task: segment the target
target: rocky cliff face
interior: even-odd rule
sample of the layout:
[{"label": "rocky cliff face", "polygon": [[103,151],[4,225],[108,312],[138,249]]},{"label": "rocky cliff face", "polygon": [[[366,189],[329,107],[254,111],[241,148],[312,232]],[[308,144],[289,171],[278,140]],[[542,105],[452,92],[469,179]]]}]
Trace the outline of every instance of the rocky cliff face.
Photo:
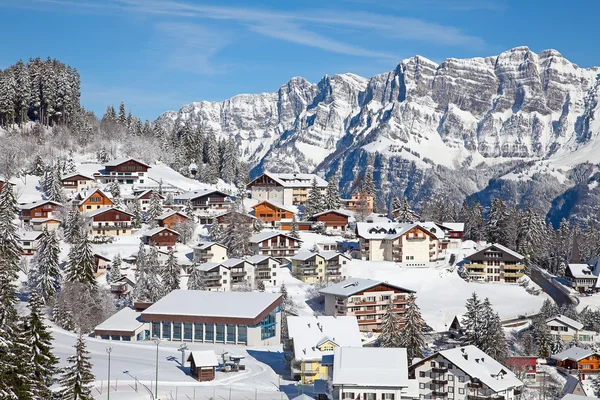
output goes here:
[{"label": "rocky cliff face", "polygon": [[[341,178],[343,192],[347,194],[356,184],[368,163],[376,163],[376,177],[380,186],[380,202],[389,201],[390,197],[401,193],[417,201],[429,196],[445,196],[458,199],[485,189],[489,178],[500,178],[507,168],[497,166],[510,161],[510,168],[529,168],[532,160],[546,160],[573,152],[595,140],[598,133],[600,85],[598,68],[579,68],[553,49],[536,54],[526,47],[518,47],[493,57],[466,59],[447,59],[439,65],[418,55],[403,61],[392,71],[367,79],[351,74],[327,76],[315,85],[302,78],[293,78],[276,92],[253,95],[239,95],[220,103],[203,102],[187,105],[177,112],[166,112],[157,121],[169,129],[190,119],[196,124],[204,124],[219,135],[235,135],[242,154],[258,172],[264,170],[315,172],[327,175],[335,171]],[[569,188],[569,182],[559,180],[561,185]],[[455,187],[447,188],[448,179]]]}]

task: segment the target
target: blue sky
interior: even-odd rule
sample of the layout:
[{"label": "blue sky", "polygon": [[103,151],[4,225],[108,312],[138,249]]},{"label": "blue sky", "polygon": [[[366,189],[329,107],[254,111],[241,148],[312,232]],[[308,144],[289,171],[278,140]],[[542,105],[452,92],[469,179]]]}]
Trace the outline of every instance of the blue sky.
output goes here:
[{"label": "blue sky", "polygon": [[469,57],[495,55],[511,47],[526,45],[536,52],[553,47],[582,67],[600,65],[600,44],[590,32],[600,11],[600,2],[585,1],[570,3],[562,1],[464,0],[399,0],[275,1],[113,0],[0,0],[0,33],[3,38],[0,54],[0,68],[5,68],[18,60],[37,56],[57,58],[77,68],[82,76],[82,104],[101,116],[108,104],[118,105],[122,99],[135,115],[152,120],[165,110],[176,109],[189,102],[204,100],[222,100],[239,93],[253,93],[276,90],[293,76],[303,76],[315,83],[325,74],[352,72],[366,77],[393,69],[402,59],[419,54],[438,62],[448,57]]}]

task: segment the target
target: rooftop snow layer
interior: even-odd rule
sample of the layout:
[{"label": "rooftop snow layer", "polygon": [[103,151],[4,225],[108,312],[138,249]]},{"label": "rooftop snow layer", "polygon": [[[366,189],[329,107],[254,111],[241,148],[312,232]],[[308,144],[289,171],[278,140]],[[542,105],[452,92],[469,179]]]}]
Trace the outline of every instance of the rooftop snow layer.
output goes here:
[{"label": "rooftop snow layer", "polygon": [[347,297],[371,288],[376,286],[382,284],[408,292],[415,293],[414,291],[384,282],[376,280],[357,278],[350,278],[338,283],[336,283],[321,290],[320,293],[325,294],[330,294],[338,296]]},{"label": "rooftop snow layer", "polygon": [[115,331],[128,332],[133,332],[144,324],[140,318],[141,313],[129,307],[125,307],[97,326],[96,326],[95,330]]},{"label": "rooftop snow layer", "polygon": [[363,347],[336,347],[334,351],[333,384],[347,386],[352,385],[374,387],[409,387],[407,353],[405,348]]},{"label": "rooftop snow layer", "polygon": [[219,362],[215,353],[213,350],[202,350],[204,351],[194,350],[196,351],[191,351],[188,357],[188,362],[192,357],[197,368],[198,367],[215,367],[219,365]]},{"label": "rooftop snow layer", "polygon": [[592,350],[586,349],[574,346],[551,356],[552,359],[559,361],[569,360],[577,362],[584,358],[591,356],[589,355],[597,354]]},{"label": "rooftop snow layer", "polygon": [[584,325],[581,323],[572,319],[561,314],[554,316],[547,319],[546,321],[549,322],[554,320],[558,321],[575,329],[575,330],[579,330],[583,329]]}]

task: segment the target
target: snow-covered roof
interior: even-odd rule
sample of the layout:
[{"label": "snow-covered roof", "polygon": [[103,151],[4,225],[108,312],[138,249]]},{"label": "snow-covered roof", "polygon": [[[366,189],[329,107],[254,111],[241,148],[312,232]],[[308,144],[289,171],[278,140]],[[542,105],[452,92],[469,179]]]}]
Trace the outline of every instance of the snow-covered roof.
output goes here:
[{"label": "snow-covered roof", "polygon": [[230,268],[238,266],[239,264],[243,264],[245,261],[245,260],[234,258],[230,258],[221,262],[221,266],[222,265],[227,268]]},{"label": "snow-covered roof", "polygon": [[192,246],[193,249],[204,250],[210,249],[213,246],[218,246],[222,247],[226,249],[227,247],[219,243],[215,242],[199,242],[198,245]]},{"label": "snow-covered roof", "polygon": [[201,271],[206,272],[210,271],[216,268],[220,268],[222,266],[221,263],[213,262],[205,262],[207,263],[202,263],[195,267],[197,269]]},{"label": "snow-covered roof", "polygon": [[94,178],[88,175],[82,173],[76,172],[74,173],[72,173],[61,176],[61,181],[63,181],[73,177],[80,176],[87,179],[88,180],[95,180]]},{"label": "snow-covered roof", "polygon": [[32,218],[30,221],[31,223],[36,224],[40,224],[45,222],[56,221],[61,222],[61,220],[57,218],[49,217],[45,218]]},{"label": "snow-covered roof", "polygon": [[333,251],[326,251],[322,252],[317,253],[326,260],[328,260],[327,261],[337,257],[343,257],[347,259],[347,260],[351,260],[351,258],[345,254]]},{"label": "snow-covered roof", "polygon": [[337,317],[329,316],[290,316],[287,318],[289,338],[293,339],[294,357],[297,360],[321,360],[322,355],[327,354],[332,354],[332,351],[322,351],[318,349],[317,344],[323,343],[323,339],[327,338],[341,347],[361,347],[361,335],[356,317],[352,316],[341,316]]},{"label": "snow-covered roof", "polygon": [[469,346],[459,347],[441,351],[439,353],[455,366],[474,378],[478,379],[484,384],[496,392],[522,386],[523,384],[512,371],[473,345],[467,345]]},{"label": "snow-covered roof", "polygon": [[[318,187],[322,188],[326,187],[328,183],[317,175],[313,174],[301,173],[279,173],[265,172],[264,174],[283,186],[292,188],[294,187],[298,188],[311,187],[312,185],[313,179],[316,179]],[[248,184],[250,185],[262,176],[260,176]]]},{"label": "snow-covered roof", "polygon": [[79,204],[83,204],[86,201],[93,195],[98,192],[105,196],[109,201],[110,199],[111,204],[113,203],[110,195],[107,193],[98,188],[95,189],[88,192],[90,194],[86,194],[86,197],[82,198],[82,199],[79,203]]},{"label": "snow-covered roof", "polygon": [[112,331],[133,332],[144,324],[140,318],[141,313],[129,307],[125,307],[94,328],[97,331]]},{"label": "snow-covered roof", "polygon": [[334,349],[333,385],[380,387],[409,387],[407,353],[405,348],[365,347],[339,347]]},{"label": "snow-covered roof", "polygon": [[595,351],[574,346],[567,349],[551,356],[552,359],[559,361],[571,360],[576,362],[588,357],[596,353]]},{"label": "snow-covered roof", "polygon": [[147,315],[154,314],[187,316],[210,317],[251,318],[255,318],[272,305],[280,301],[281,294],[277,293],[259,292],[218,292],[198,290],[174,290],[142,312],[142,320]]},{"label": "snow-covered roof", "polygon": [[275,261],[276,261],[279,265],[280,261],[270,256],[264,255],[254,255],[245,259],[245,260],[249,263],[254,265],[259,263],[262,262],[267,259],[271,259]]},{"label": "snow-covered roof", "polygon": [[592,268],[587,264],[568,264],[567,268],[572,276],[575,278],[588,278],[597,277]]},{"label": "snow-covered roof", "polygon": [[353,216],[351,215],[353,214],[348,211],[339,209],[335,210],[331,209],[330,210],[326,210],[322,212],[312,215],[312,217],[317,217],[330,213],[335,213],[344,216],[349,217]]},{"label": "snow-covered roof", "polygon": [[435,235],[438,240],[442,240],[446,237],[445,236],[444,228],[438,224],[435,223],[430,221],[425,221],[427,222],[418,222],[417,224],[426,229],[430,232]]},{"label": "snow-covered roof", "polygon": [[320,290],[320,293],[325,294],[330,294],[343,297],[347,297],[379,285],[384,285],[410,293],[415,293],[415,291],[390,284],[386,282],[375,280],[360,278],[350,278],[332,285]]},{"label": "snow-covered roof", "polygon": [[20,205],[19,208],[24,210],[28,210],[47,204],[52,204],[58,207],[61,207],[62,205],[61,203],[49,200],[44,200],[40,201],[35,201],[33,202]]},{"label": "snow-covered roof", "polygon": [[465,224],[461,222],[462,223],[456,222],[444,222],[440,224],[443,228],[446,228],[452,231],[459,232],[464,232],[464,226]]},{"label": "snow-covered roof", "polygon": [[[444,234],[438,226],[436,230],[433,223],[408,223],[386,222],[359,222],[356,224],[358,236],[368,239],[382,240],[385,239],[394,239],[404,234],[415,227],[419,227],[431,234],[435,236],[439,239],[444,237]],[[424,224],[430,224],[427,226]]]},{"label": "snow-covered roof", "polygon": [[83,215],[86,217],[96,217],[94,216],[100,215],[108,211],[114,210],[115,211],[119,211],[128,215],[132,216],[134,215],[130,213],[119,208],[113,207],[104,207],[99,209],[88,212],[87,212]]},{"label": "snow-covered roof", "polygon": [[308,251],[301,251],[292,257],[290,257],[290,260],[305,261],[309,259],[318,255],[319,254]]},{"label": "snow-covered roof", "polygon": [[516,258],[520,260],[524,259],[524,256],[508,248],[507,247],[497,243],[493,243],[488,245],[482,249],[471,255],[466,258],[469,259],[474,256],[473,255],[477,254],[482,253],[492,248],[495,248],[506,253],[511,255]]},{"label": "snow-covered roof", "polygon": [[562,397],[561,400],[575,400],[594,399],[598,399],[598,397],[581,395],[578,395],[570,393]]},{"label": "snow-covered roof", "polygon": [[156,220],[163,220],[173,215],[178,214],[184,217],[189,219],[189,218],[185,213],[178,211],[170,210],[156,217]]},{"label": "snow-covered roof", "polygon": [[31,241],[36,240],[41,236],[43,232],[41,231],[18,231],[17,234],[20,240],[23,241]]},{"label": "snow-covered roof", "polygon": [[205,189],[201,189],[185,192],[174,197],[174,200],[191,200],[211,194],[216,193],[222,194],[223,195],[228,196],[228,195],[216,189],[206,188]]},{"label": "snow-covered roof", "polygon": [[255,208],[261,204],[266,203],[268,203],[274,206],[274,207],[282,209],[290,212],[296,214],[298,210],[295,208],[291,206],[285,205],[281,203],[271,200],[264,200],[252,206],[251,208]]},{"label": "snow-covered roof", "polygon": [[129,161],[133,161],[140,164],[150,168],[150,165],[133,158],[119,158],[121,159],[116,159],[103,164],[106,167],[115,167]]},{"label": "snow-covered roof", "polygon": [[215,367],[219,365],[219,362],[215,353],[213,350],[204,350],[200,351],[196,349],[195,351],[191,351],[188,357],[188,362],[193,358],[196,367]]},{"label": "snow-covered roof", "polygon": [[163,231],[169,231],[175,234],[175,235],[179,235],[180,234],[176,231],[166,227],[159,227],[149,230],[142,234],[143,237],[150,237]]},{"label": "snow-covered roof", "polygon": [[249,242],[252,243],[259,243],[265,240],[267,240],[280,235],[285,236],[298,242],[302,242],[302,240],[294,238],[288,234],[282,232],[276,231],[274,232],[262,232],[254,235],[250,238]]},{"label": "snow-covered roof", "polygon": [[558,321],[575,329],[575,330],[579,330],[583,329],[584,325],[581,323],[572,319],[561,314],[554,316],[547,319],[546,322],[554,321]]},{"label": "snow-covered roof", "polygon": [[314,400],[314,398],[307,395],[303,393],[298,396],[295,397],[291,400]]}]

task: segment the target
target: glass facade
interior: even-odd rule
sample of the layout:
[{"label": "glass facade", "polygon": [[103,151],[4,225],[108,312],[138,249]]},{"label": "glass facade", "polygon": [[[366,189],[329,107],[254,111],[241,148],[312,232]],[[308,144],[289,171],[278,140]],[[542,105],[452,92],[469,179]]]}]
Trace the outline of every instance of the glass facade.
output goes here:
[{"label": "glass facade", "polygon": [[238,325],[238,343],[246,344],[247,342],[247,326],[245,325]]},{"label": "glass facade", "polygon": [[160,322],[152,322],[151,327],[151,336],[153,339],[157,339],[160,338]]},{"label": "glass facade", "polygon": [[276,336],[276,326],[277,328],[276,318],[277,310],[274,310],[261,320],[258,326],[260,326],[261,330],[261,341]]},{"label": "glass facade", "polygon": [[186,322],[184,324],[184,340],[189,341],[193,340],[192,339],[192,323]]},{"label": "glass facade", "polygon": [[214,340],[214,325],[212,324],[205,324],[205,341],[208,342],[213,342]]},{"label": "glass facade", "polygon": [[162,325],[162,338],[168,340],[170,340],[171,336],[171,323],[169,322],[163,322]]},{"label": "glass facade", "polygon": [[216,342],[223,343],[225,340],[225,325],[221,324],[217,324],[216,327]]},{"label": "glass facade", "polygon": [[204,324],[200,323],[195,323],[194,330],[194,340],[199,341],[203,341],[203,330]]},{"label": "glass facade", "polygon": [[235,339],[236,333],[235,335],[236,326],[231,324],[229,324],[225,327],[227,327],[227,342],[230,343],[235,343]]},{"label": "glass facade", "polygon": [[182,336],[180,335],[182,334],[181,329],[181,323],[179,322],[173,322],[172,325],[173,333],[172,331],[173,336],[173,340],[181,340]]}]

